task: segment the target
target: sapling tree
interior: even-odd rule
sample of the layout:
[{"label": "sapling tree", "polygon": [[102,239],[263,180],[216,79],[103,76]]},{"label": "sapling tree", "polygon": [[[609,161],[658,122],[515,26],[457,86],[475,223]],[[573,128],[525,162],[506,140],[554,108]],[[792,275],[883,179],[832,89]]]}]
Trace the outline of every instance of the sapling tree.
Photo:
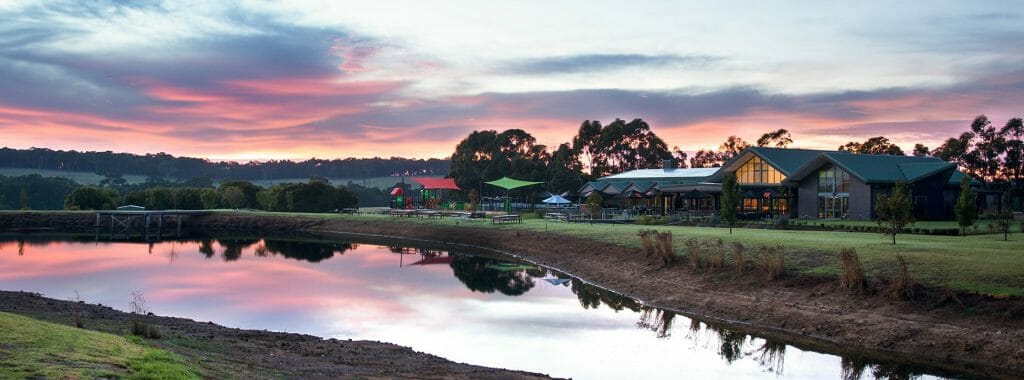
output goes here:
[{"label": "sapling tree", "polygon": [[737,183],[737,179],[734,173],[728,173],[724,178],[722,184],[721,209],[721,213],[723,220],[725,220],[729,227],[730,235],[732,234],[732,229],[737,219],[737,209],[741,195]]},{"label": "sapling tree", "polygon": [[954,206],[954,210],[957,222],[961,229],[962,236],[966,236],[966,229],[977,221],[978,217],[977,202],[977,194],[970,185],[971,181],[969,177],[965,176],[961,179],[960,190],[960,194]]},{"label": "sapling tree", "polygon": [[587,196],[586,201],[587,210],[589,215],[592,220],[601,213],[602,209],[603,198],[601,196],[597,191],[593,191]]},{"label": "sapling tree", "polygon": [[896,245],[896,234],[915,222],[913,215],[910,191],[906,183],[901,181],[895,184],[891,194],[883,194],[878,197],[876,204],[877,223],[884,234],[892,236],[892,244]]}]

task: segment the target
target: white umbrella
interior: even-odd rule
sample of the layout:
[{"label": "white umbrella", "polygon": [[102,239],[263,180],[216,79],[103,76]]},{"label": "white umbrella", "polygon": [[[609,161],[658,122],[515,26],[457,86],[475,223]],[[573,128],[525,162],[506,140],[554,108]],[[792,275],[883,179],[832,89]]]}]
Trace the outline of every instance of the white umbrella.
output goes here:
[{"label": "white umbrella", "polygon": [[573,203],[559,195],[554,195],[542,201],[543,203],[552,204],[568,204]]}]

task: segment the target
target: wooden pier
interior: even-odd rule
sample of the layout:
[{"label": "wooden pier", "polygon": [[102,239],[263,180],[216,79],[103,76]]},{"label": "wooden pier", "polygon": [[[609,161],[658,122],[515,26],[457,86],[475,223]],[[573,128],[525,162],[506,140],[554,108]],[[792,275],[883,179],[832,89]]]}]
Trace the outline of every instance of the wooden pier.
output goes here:
[{"label": "wooden pier", "polygon": [[140,230],[140,236],[146,240],[159,240],[163,238],[163,229],[165,218],[172,219],[176,225],[175,237],[180,237],[182,228],[182,216],[206,215],[211,211],[201,210],[106,210],[104,211],[96,211],[95,218],[95,224],[97,239],[103,226],[103,221],[106,216],[110,216],[110,238],[121,237],[128,240],[132,235],[132,226],[135,219],[142,220],[142,226]]}]

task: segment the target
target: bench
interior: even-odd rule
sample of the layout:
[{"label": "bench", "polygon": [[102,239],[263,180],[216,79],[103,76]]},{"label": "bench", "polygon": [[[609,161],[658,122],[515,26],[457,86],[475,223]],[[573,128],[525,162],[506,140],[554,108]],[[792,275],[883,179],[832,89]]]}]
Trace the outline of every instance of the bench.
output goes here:
[{"label": "bench", "polygon": [[563,213],[546,213],[545,215],[545,219],[551,220],[564,221],[568,221],[569,216],[567,214]]},{"label": "bench", "polygon": [[509,215],[501,215],[493,216],[491,219],[492,224],[520,223],[522,223],[522,216],[515,214],[511,214]]},{"label": "bench", "polygon": [[360,210],[357,208],[343,208],[338,211],[339,213],[346,214],[361,214]]}]

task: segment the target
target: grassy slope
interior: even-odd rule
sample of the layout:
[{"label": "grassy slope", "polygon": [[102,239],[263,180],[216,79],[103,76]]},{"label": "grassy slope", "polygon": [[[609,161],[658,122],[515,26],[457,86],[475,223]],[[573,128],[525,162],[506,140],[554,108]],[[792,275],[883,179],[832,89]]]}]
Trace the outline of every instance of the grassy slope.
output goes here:
[{"label": "grassy slope", "polygon": [[[44,177],[59,177],[68,178],[80,184],[89,185],[96,185],[106,177],[104,177],[95,173],[85,172],[35,169],[12,168],[0,168],[0,175],[9,176],[21,176],[33,174],[37,174]],[[132,184],[145,182],[146,177],[138,175],[125,175],[123,179]]]},{"label": "grassy slope", "polygon": [[748,252],[756,251],[756,246],[783,244],[787,249],[787,270],[798,273],[836,275],[840,273],[837,250],[850,246],[858,251],[868,276],[887,275],[894,270],[895,252],[903,255],[907,261],[911,275],[917,280],[928,285],[953,288],[958,290],[997,295],[1024,296],[1024,235],[1018,233],[1010,235],[1009,241],[1002,241],[1002,235],[973,235],[965,237],[921,235],[897,235],[897,245],[890,244],[890,238],[876,233],[858,232],[805,231],[735,228],[731,236],[727,228],[699,227],[623,225],[552,222],[536,219],[525,219],[523,224],[501,225],[496,226],[486,221],[465,222],[454,219],[399,218],[365,214],[356,216],[342,215],[306,214],[320,217],[335,218],[386,220],[395,222],[468,226],[478,228],[497,228],[529,230],[563,234],[632,247],[640,247],[637,231],[645,228],[673,232],[677,254],[684,253],[683,240],[690,238],[713,240],[720,239],[726,242],[739,241],[748,246]]},{"label": "grassy slope", "polygon": [[[350,181],[363,186],[365,182],[365,187],[371,188],[375,187],[377,188],[388,189],[394,187],[395,184],[402,181],[401,177],[388,176],[386,177],[356,178],[328,178],[331,184],[335,186],[345,185]],[[268,187],[274,184],[294,182],[307,182],[309,178],[297,178],[295,179],[256,180],[250,182],[263,187]],[[405,182],[417,186],[409,177],[405,177]],[[425,176],[423,177],[440,178],[443,176]]]},{"label": "grassy slope", "polygon": [[0,378],[109,378],[166,379],[198,378],[195,374],[183,365],[177,356],[166,351],[146,347],[123,337],[64,326],[7,313],[0,312]]}]

